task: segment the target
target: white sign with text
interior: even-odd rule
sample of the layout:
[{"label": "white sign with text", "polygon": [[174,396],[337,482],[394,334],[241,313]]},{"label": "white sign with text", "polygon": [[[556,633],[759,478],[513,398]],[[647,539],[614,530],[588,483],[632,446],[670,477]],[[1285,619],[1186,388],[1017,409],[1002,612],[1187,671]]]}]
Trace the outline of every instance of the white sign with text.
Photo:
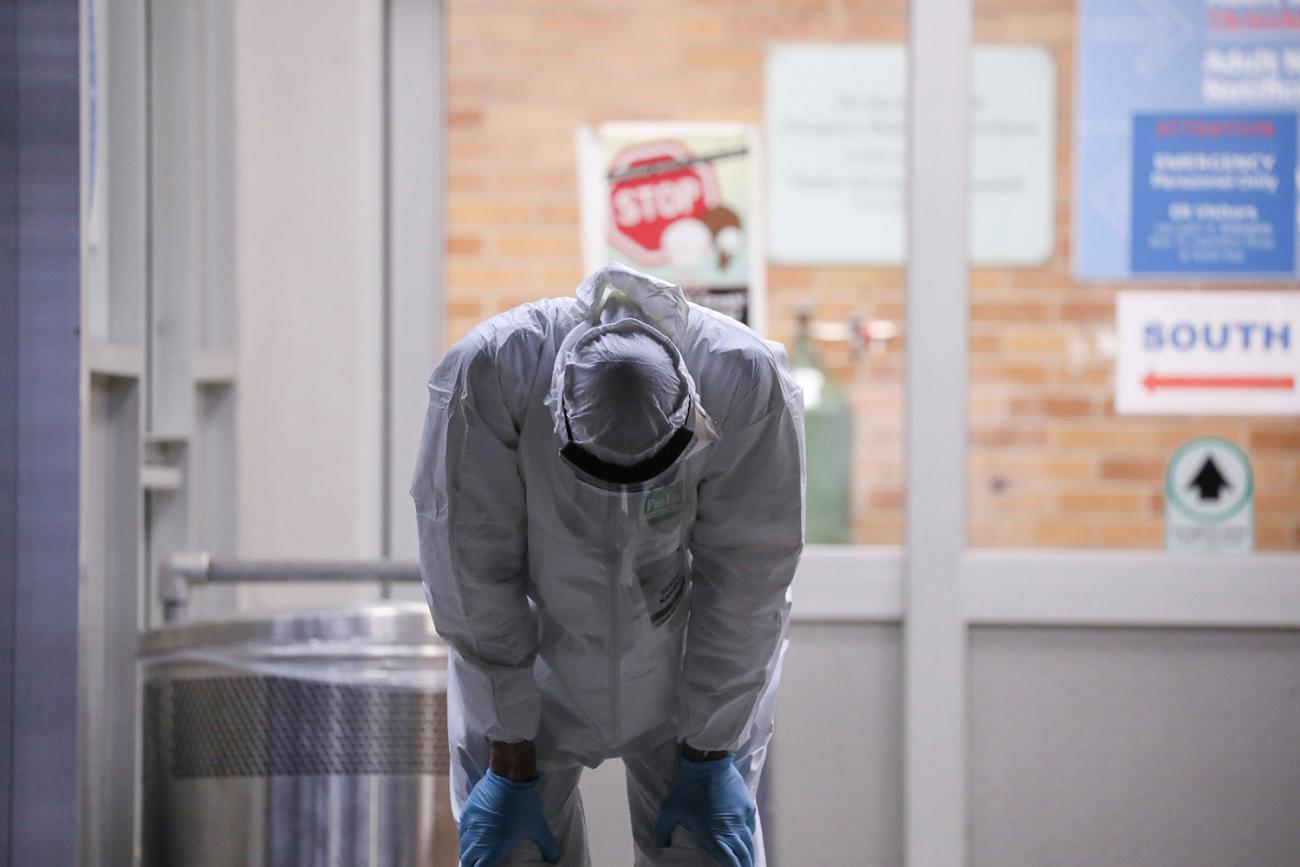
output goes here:
[{"label": "white sign with text", "polygon": [[[900,264],[905,256],[906,52],[900,45],[803,44],[774,46],[768,53],[766,72],[770,260],[778,263],[831,265]],[[976,46],[973,51],[972,80],[969,221],[970,253],[975,265],[1039,265],[1050,257],[1054,247],[1056,162],[1055,157],[1055,63],[1046,49],[1036,46]]]},{"label": "white sign with text", "polygon": [[1174,454],[1167,465],[1165,478],[1166,550],[1172,554],[1247,554],[1252,551],[1254,540],[1254,490],[1253,469],[1245,452],[1233,442],[1217,437],[1201,437],[1184,444]]},{"label": "white sign with text", "polygon": [[1117,304],[1118,356],[1115,367],[1116,411],[1120,414],[1182,415],[1300,415],[1300,292],[1266,292],[1228,290],[1193,292],[1171,291],[1121,291]]}]

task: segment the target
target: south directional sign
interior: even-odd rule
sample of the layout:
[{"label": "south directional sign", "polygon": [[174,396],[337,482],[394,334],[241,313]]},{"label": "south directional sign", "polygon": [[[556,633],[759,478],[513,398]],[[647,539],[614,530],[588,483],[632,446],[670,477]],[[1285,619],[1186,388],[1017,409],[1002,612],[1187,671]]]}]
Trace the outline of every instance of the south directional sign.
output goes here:
[{"label": "south directional sign", "polygon": [[1200,437],[1184,444],[1172,456],[1167,466],[1165,478],[1165,510],[1166,548],[1170,553],[1189,554],[1223,553],[1228,554],[1250,553],[1253,548],[1254,525],[1253,518],[1254,484],[1252,468],[1246,453],[1232,442],[1218,437]]},{"label": "south directional sign", "polygon": [[1300,291],[1133,291],[1120,293],[1117,305],[1116,411],[1120,414],[1188,415],[1300,415]]}]

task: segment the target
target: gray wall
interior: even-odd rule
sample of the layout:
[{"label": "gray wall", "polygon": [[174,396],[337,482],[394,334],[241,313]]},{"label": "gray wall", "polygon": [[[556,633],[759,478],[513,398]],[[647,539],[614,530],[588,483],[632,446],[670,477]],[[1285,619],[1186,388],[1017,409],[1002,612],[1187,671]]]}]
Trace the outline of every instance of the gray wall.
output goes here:
[{"label": "gray wall", "polygon": [[993,867],[1109,867],[1235,867],[1292,867],[1300,862],[1300,632],[979,627],[971,635],[970,679],[972,864]]},{"label": "gray wall", "polygon": [[78,4],[73,0],[0,0],[0,673],[0,865],[71,865],[76,853],[77,598],[77,523],[80,267]]},{"label": "gray wall", "polygon": [[[1300,863],[1300,632],[1253,630],[980,628],[971,630],[970,711],[970,864],[982,867],[1290,867]],[[780,697],[768,792],[775,846],[768,856],[773,866],[834,864],[892,867],[903,864],[901,629],[892,626],[797,623],[794,628]],[[630,842],[621,764],[613,761],[584,776],[582,785],[595,864],[627,864]]]},{"label": "gray wall", "polygon": [[[807,865],[854,865],[858,867],[888,867],[902,863],[902,752],[901,631],[897,626],[795,623],[778,702],[776,733],[768,766],[766,821],[771,817],[768,839],[776,842],[768,854],[770,867],[803,867]],[[583,774],[582,789],[594,865],[630,864],[631,845],[622,765],[609,761],[598,770]]]},{"label": "gray wall", "polygon": [[772,862],[783,867],[820,864],[835,864],[885,867],[902,863],[902,704],[901,628],[887,625],[795,624],[778,703],[771,781],[774,847]]},{"label": "gray wall", "polygon": [[[322,4],[312,0],[239,0],[234,22],[235,204],[238,359],[237,390],[237,553],[245,558],[374,558],[380,555],[382,237],[382,79],[379,4],[358,0]],[[302,588],[287,594],[281,589],[245,587],[240,596],[247,605],[319,607],[358,598],[357,588]]]}]

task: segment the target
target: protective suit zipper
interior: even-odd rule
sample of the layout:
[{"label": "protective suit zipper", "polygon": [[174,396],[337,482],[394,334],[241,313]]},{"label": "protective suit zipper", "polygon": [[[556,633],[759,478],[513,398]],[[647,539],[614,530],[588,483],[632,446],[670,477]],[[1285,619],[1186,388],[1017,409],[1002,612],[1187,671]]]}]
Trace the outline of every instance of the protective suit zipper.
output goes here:
[{"label": "protective suit zipper", "polygon": [[[611,720],[612,744],[621,744],[621,626],[619,612],[619,598],[622,577],[621,556],[617,535],[606,532],[606,557],[607,579],[610,590],[610,631],[611,643],[610,670]],[[611,499],[611,513],[621,509],[625,520],[628,511],[627,494]],[[607,523],[607,527],[626,526],[625,522],[614,520]],[[619,518],[615,513],[610,517]]]}]

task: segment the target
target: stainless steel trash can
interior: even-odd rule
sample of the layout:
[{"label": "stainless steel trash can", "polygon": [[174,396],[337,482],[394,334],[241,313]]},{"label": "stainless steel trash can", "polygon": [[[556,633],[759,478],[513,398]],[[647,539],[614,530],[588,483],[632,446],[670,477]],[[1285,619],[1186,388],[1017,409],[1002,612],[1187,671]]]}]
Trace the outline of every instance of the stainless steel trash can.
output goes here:
[{"label": "stainless steel trash can", "polygon": [[142,860],[147,867],[415,867],[453,867],[457,862],[456,830],[450,812],[446,728],[446,649],[434,632],[428,611],[422,605],[389,605],[344,612],[321,612],[170,626],[144,635],[142,646],[143,712]]}]

